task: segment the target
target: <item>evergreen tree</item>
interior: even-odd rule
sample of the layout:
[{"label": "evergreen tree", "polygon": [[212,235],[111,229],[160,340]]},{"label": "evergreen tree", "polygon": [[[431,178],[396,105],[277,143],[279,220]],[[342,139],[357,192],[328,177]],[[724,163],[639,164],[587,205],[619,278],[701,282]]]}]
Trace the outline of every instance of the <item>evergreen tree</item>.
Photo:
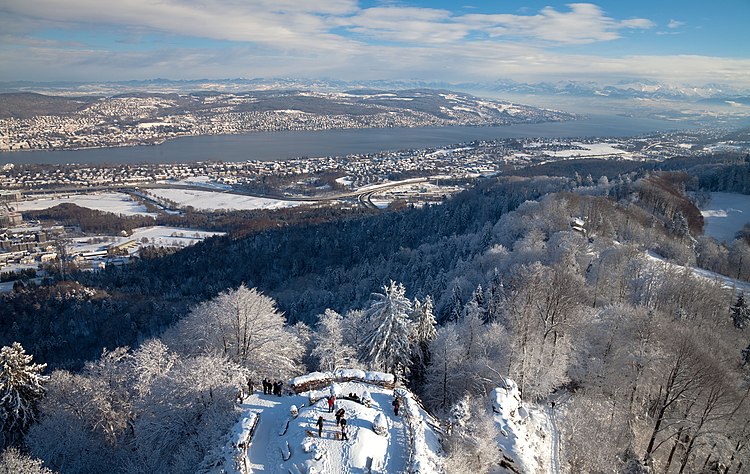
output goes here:
[{"label": "evergreen tree", "polygon": [[368,325],[368,330],[364,340],[365,353],[364,360],[373,368],[388,371],[396,375],[399,370],[405,370],[410,360],[412,343],[414,336],[414,324],[409,318],[412,308],[410,300],[405,297],[405,289],[403,285],[391,281],[389,285],[383,287],[384,294],[374,294],[374,300],[364,315]]},{"label": "evergreen tree", "polygon": [[684,238],[689,236],[689,228],[688,221],[681,211],[677,211],[674,216],[672,221],[670,225],[670,229],[677,237]]},{"label": "evergreen tree", "polygon": [[480,283],[475,290],[472,295],[472,299],[474,300],[479,308],[483,308],[485,303],[484,292],[482,287]]},{"label": "evergreen tree", "polygon": [[415,298],[412,318],[415,325],[415,338],[413,351],[412,376],[414,382],[418,384],[423,382],[426,367],[430,364],[430,358],[429,345],[435,338],[437,334],[437,324],[433,312],[433,303],[431,297],[428,295],[423,302]]},{"label": "evergreen tree", "polygon": [[50,377],[41,375],[47,364],[32,364],[33,355],[27,355],[20,343],[15,342],[10,346],[4,346],[0,351],[0,430],[2,434],[1,445],[6,445],[14,440],[16,436],[24,431],[35,419],[37,410],[36,404],[45,394],[44,385]]},{"label": "evergreen tree", "polygon": [[454,322],[458,321],[460,319],[463,306],[463,303],[461,299],[461,291],[457,284],[455,287],[454,285],[448,308],[448,312],[447,321]]},{"label": "evergreen tree", "polygon": [[743,363],[743,367],[746,365],[750,363],[750,343],[746,348],[741,351]]},{"label": "evergreen tree", "polygon": [[736,328],[741,330],[745,328],[747,324],[750,319],[750,311],[744,298],[744,293],[740,293],[736,302],[731,309],[731,316],[733,323]]}]

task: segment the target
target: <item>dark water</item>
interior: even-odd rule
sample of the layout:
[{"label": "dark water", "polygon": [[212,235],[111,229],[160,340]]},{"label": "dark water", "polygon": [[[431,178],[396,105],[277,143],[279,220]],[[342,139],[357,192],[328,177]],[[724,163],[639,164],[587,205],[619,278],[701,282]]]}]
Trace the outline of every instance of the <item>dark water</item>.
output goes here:
[{"label": "dark water", "polygon": [[76,163],[102,164],[141,163],[184,163],[206,161],[284,160],[299,157],[335,156],[419,148],[438,147],[476,140],[488,140],[508,138],[543,137],[555,138],[566,137],[620,137],[685,128],[684,125],[665,121],[617,116],[599,116],[574,121],[555,123],[523,124],[497,127],[438,127],[312,131],[258,132],[237,135],[183,137],[167,141],[162,145],[75,150],[6,152],[0,153],[0,163],[48,163],[53,164]]}]

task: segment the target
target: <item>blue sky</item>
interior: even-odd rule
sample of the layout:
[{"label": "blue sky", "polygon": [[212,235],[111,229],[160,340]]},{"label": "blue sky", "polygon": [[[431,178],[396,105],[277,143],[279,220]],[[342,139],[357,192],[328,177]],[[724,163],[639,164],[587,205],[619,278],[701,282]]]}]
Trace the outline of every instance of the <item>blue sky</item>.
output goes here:
[{"label": "blue sky", "polygon": [[626,0],[574,3],[551,1],[470,1],[242,0],[64,0],[4,0],[0,5],[0,80],[89,81],[144,79],[163,77],[174,79],[257,77],[331,78],[348,80],[389,79],[465,82],[507,80],[530,82],[570,80],[606,83],[644,79],[679,85],[723,84],[750,89],[750,36],[746,25],[750,17],[750,0]]}]

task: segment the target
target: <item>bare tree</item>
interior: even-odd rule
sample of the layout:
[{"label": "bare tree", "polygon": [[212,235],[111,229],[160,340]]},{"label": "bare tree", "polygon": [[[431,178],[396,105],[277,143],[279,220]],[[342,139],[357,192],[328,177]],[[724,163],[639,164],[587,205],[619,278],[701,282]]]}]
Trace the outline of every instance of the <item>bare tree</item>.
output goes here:
[{"label": "bare tree", "polygon": [[164,336],[165,341],[180,352],[191,355],[204,354],[212,354],[227,358],[260,375],[265,374],[280,377],[287,377],[298,371],[303,348],[293,331],[285,326],[284,316],[277,310],[275,301],[255,290],[242,285],[238,288],[221,293],[213,299],[200,304]]}]

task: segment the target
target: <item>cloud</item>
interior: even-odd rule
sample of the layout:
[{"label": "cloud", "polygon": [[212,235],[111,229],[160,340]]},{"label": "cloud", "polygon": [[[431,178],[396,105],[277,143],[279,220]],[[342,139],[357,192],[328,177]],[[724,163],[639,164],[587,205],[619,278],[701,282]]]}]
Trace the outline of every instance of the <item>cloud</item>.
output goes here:
[{"label": "cloud", "polygon": [[[365,8],[355,0],[323,0],[303,3],[296,0],[130,0],[101,6],[100,0],[5,0],[0,8],[0,80],[32,79],[41,80],[116,80],[120,79],[228,77],[331,77],[345,79],[419,79],[451,82],[492,81],[504,76],[520,80],[604,80],[636,75],[662,81],[672,78],[688,82],[724,82],[750,87],[750,60],[700,56],[609,56],[602,54],[569,54],[586,50],[584,45],[626,38],[629,31],[651,29],[656,25],[647,18],[614,19],[593,3],[574,3],[560,10],[550,7],[528,13],[480,14],[473,10],[450,10],[403,6],[401,2]],[[101,30],[109,32],[110,44],[94,42]],[[71,33],[57,36],[37,34],[49,30]],[[66,41],[50,41],[49,37],[64,37]]]},{"label": "cloud", "polygon": [[684,22],[672,19],[671,18],[667,26],[667,27],[671,29],[676,29],[686,24]]},{"label": "cloud", "polygon": [[259,43],[279,48],[328,49],[339,49],[346,40],[329,32],[332,26],[331,18],[357,11],[356,0],[324,0],[312,2],[257,0],[250,2],[226,0],[194,0],[190,1],[166,0],[155,2],[148,0],[129,0],[125,2],[111,2],[103,9],[100,0],[69,0],[65,2],[54,0],[37,0],[30,2],[23,0],[6,0],[2,8],[8,13],[24,18],[44,22],[54,21],[59,26],[77,29],[112,26],[127,28],[148,29],[156,32],[217,40]]},{"label": "cloud", "polygon": [[637,18],[622,21],[618,21],[606,16],[597,5],[585,3],[569,4],[570,12],[560,12],[551,7],[546,7],[535,15],[523,15],[505,14],[487,15],[475,14],[462,17],[466,22],[476,28],[487,32],[490,37],[511,37],[533,39],[562,44],[583,44],[604,41],[611,41],[621,37],[619,30],[636,28],[645,29],[653,27],[654,23],[647,19]]}]

